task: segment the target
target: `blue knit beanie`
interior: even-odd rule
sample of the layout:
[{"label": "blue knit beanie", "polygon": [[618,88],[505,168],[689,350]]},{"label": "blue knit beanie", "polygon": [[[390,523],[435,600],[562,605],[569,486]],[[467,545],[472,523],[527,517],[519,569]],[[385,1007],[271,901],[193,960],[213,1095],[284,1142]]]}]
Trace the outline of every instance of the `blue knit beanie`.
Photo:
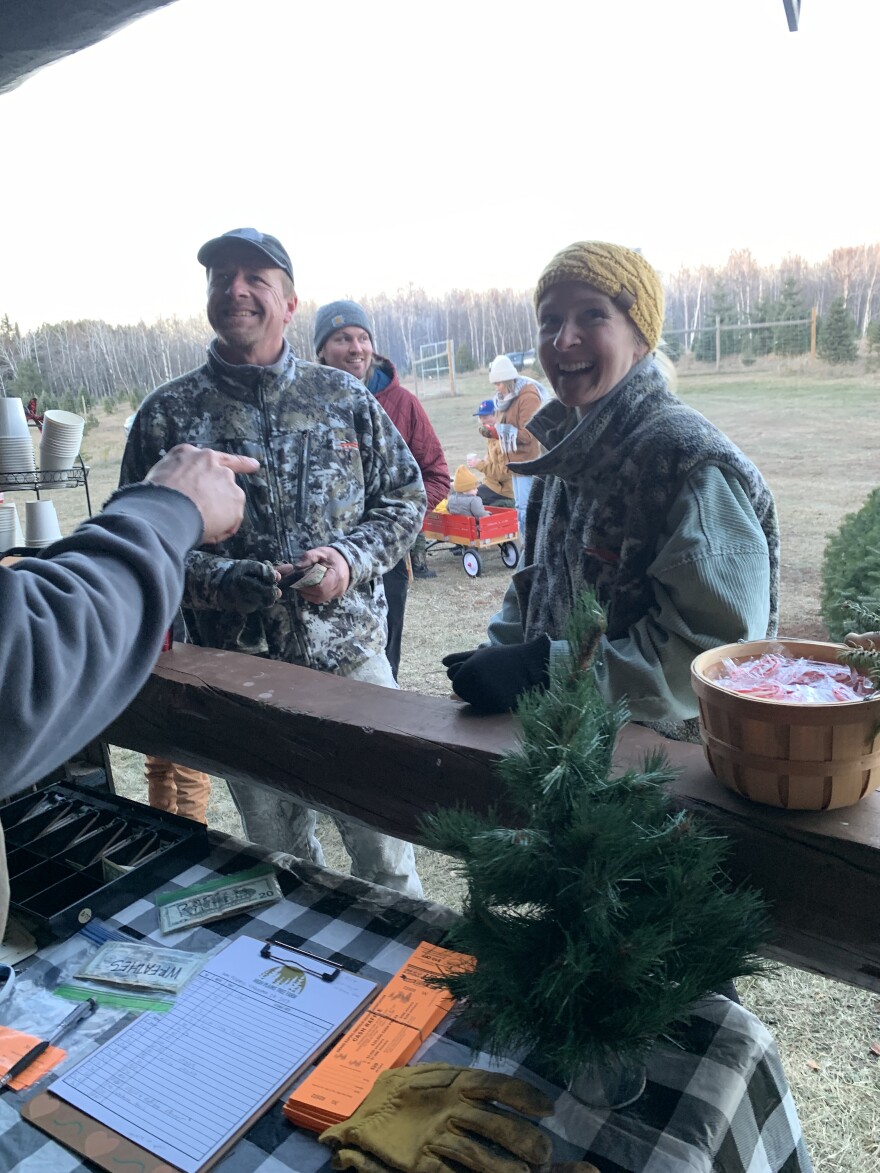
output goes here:
[{"label": "blue knit beanie", "polygon": [[338,300],[322,306],[317,310],[314,331],[314,350],[318,355],[331,334],[347,326],[358,326],[367,332],[372,344],[373,338],[372,327],[365,311],[359,304],[349,300]]}]

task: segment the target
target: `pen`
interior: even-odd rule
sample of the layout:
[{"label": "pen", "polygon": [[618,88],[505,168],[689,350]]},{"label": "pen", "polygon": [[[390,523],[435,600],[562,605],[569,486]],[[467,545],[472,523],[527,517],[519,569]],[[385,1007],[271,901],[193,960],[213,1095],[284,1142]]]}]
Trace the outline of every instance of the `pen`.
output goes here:
[{"label": "pen", "polygon": [[89,1016],[97,1009],[97,1001],[93,998],[89,998],[83,1002],[70,1014],[61,1021],[48,1039],[40,1042],[33,1047],[14,1063],[0,1079],[0,1091],[4,1090],[11,1080],[17,1077],[24,1071],[51,1046],[55,1045],[65,1033]]}]

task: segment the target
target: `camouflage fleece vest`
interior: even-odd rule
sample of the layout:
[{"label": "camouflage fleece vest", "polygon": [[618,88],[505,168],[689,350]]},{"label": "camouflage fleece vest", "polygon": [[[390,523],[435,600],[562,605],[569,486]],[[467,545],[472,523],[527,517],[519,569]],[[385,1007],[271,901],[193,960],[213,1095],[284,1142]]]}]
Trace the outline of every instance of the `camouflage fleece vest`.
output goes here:
[{"label": "camouflage fleece vest", "polygon": [[[244,521],[236,534],[221,544],[196,550],[189,554],[183,608],[190,637],[199,645],[254,654],[344,675],[385,648],[387,609],[381,577],[412,545],[420,528],[426,500],[417,464],[385,412],[362,384],[344,372],[297,359],[286,345],[281,359],[272,367],[227,365],[212,344],[205,365],[153,391],[137,412],[122,459],[121,484],[141,480],[166,449],[183,442],[256,457],[262,466],[257,474],[239,479],[246,496]],[[218,588],[225,572],[239,559],[293,563],[304,550],[330,544],[342,552],[351,568],[351,585],[342,598],[317,606],[289,590],[277,604],[246,615],[220,608]]]},{"label": "camouflage fleece vest", "polygon": [[546,631],[554,639],[562,638],[575,596],[587,586],[595,589],[608,614],[608,639],[621,639],[654,603],[648,572],[671,506],[687,478],[701,466],[715,465],[734,473],[744,488],[767,540],[770,560],[770,616],[767,636],[776,634],[778,611],[779,534],[773,496],[756,467],[718,428],[671,393],[659,368],[650,357],[640,362],[596,410],[581,421],[558,401],[547,406],[527,425],[549,452],[520,469],[536,476],[527,514],[524,569],[516,578],[526,640]]}]

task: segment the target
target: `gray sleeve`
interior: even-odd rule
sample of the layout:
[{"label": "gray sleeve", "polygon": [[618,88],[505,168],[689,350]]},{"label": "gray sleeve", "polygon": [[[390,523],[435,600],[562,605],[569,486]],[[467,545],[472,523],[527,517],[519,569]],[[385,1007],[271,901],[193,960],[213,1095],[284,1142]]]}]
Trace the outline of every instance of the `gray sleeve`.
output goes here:
[{"label": "gray sleeve", "polygon": [[202,519],[195,505],[180,493],[162,486],[144,485],[123,490],[97,515],[38,557],[24,559],[12,567],[0,567],[0,717],[3,729],[3,761],[0,776],[0,797],[5,797],[43,777],[100,733],[137,694],[156,662],[164,633],[171,623],[182,593],[184,555],[201,537]]},{"label": "gray sleeve", "polygon": [[[508,587],[503,598],[501,610],[490,619],[487,632],[489,645],[509,646],[525,642],[517,592],[512,581]],[[568,655],[569,645],[567,640],[550,640],[550,661],[551,667],[562,658]]]}]

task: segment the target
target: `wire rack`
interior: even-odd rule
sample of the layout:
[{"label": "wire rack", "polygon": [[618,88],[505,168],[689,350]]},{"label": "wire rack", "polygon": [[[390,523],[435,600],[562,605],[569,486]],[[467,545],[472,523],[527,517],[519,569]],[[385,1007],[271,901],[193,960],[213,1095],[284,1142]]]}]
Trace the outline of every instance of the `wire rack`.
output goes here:
[{"label": "wire rack", "polygon": [[83,463],[82,458],[78,457],[78,463],[68,470],[46,470],[0,471],[0,491],[34,491],[39,499],[40,490],[67,488],[83,486],[85,490],[88,514],[92,513],[88,483],[89,467]]}]

